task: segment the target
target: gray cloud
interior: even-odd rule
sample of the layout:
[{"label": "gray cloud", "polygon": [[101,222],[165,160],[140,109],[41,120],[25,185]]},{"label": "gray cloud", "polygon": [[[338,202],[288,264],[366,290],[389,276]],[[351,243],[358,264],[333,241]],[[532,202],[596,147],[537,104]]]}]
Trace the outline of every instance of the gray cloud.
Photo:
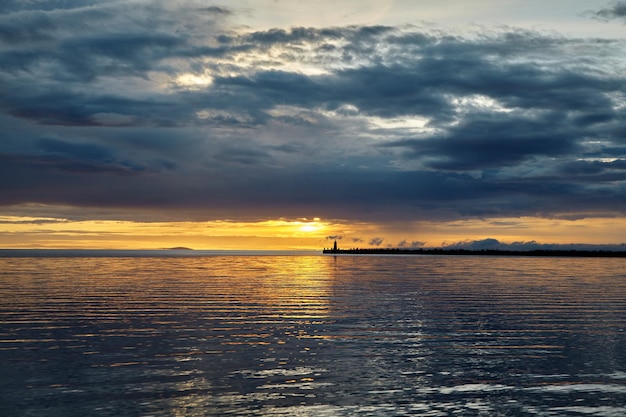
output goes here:
[{"label": "gray cloud", "polygon": [[611,7],[602,9],[594,13],[595,16],[604,19],[626,19],[626,2],[615,2]]},{"label": "gray cloud", "polygon": [[423,247],[426,243],[427,242],[419,241],[412,241],[410,242],[405,239],[401,241],[395,246],[398,248],[418,248]]},{"label": "gray cloud", "polygon": [[57,219],[37,219],[33,220],[21,220],[17,221],[5,220],[0,220],[0,224],[24,224],[41,225],[50,224],[67,223],[68,221],[64,219],[63,220]]},{"label": "gray cloud", "polygon": [[225,7],[219,6],[211,6],[199,9],[201,11],[218,15],[231,15],[235,13],[230,9]]},{"label": "gray cloud", "polygon": [[[625,215],[626,206],[626,148],[623,44],[609,39],[572,39],[556,35],[512,29],[469,37],[414,27],[364,26],[276,29],[241,34],[223,24],[236,10],[214,6],[199,10],[193,3],[52,1],[44,4],[12,1],[0,6],[0,125],[2,129],[0,180],[2,206],[30,202],[86,207],[112,207],[122,212],[157,207],[167,216],[183,212],[195,219],[222,218],[260,219],[274,217],[376,220],[452,219],[488,216],[538,216]],[[620,3],[611,9],[617,17]]]}]

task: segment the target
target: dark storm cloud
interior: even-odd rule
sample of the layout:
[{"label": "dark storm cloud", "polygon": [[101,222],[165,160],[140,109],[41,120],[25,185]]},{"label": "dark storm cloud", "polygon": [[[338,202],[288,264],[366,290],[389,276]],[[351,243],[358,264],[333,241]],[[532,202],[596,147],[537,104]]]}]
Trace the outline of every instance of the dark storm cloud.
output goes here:
[{"label": "dark storm cloud", "polygon": [[[615,179],[618,180],[622,178],[622,171],[626,171],[626,159],[618,159],[611,161],[603,161],[599,160],[585,161],[583,160],[566,163],[559,167],[561,173],[570,176],[577,176],[579,181],[583,181],[584,177],[586,177],[592,182],[597,182],[597,176],[601,174],[608,175],[615,175]],[[607,181],[611,180],[605,176],[604,179]]]},{"label": "dark storm cloud", "polygon": [[246,165],[254,165],[261,164],[270,158],[268,153],[261,149],[254,149],[251,145],[244,148],[237,146],[232,146],[226,145],[220,148],[215,155],[216,162],[236,163]]},{"label": "dark storm cloud", "polygon": [[0,5],[0,12],[4,13],[8,12],[29,11],[27,10],[42,11],[66,10],[91,6],[114,2],[117,0],[57,0],[35,1],[13,0],[4,0]]},{"label": "dark storm cloud", "polygon": [[[135,164],[131,161],[118,159],[110,149],[106,147],[92,144],[81,143],[75,144],[55,139],[44,138],[37,141],[34,154],[0,154],[0,160],[4,161],[7,166],[17,164],[22,168],[26,167],[32,172],[41,171],[40,175],[46,172],[59,170],[68,172],[90,174],[94,173],[118,175],[133,175],[145,170],[146,167]],[[11,182],[19,184],[19,180]],[[6,175],[11,176],[7,170]]]},{"label": "dark storm cloud", "polygon": [[41,139],[39,142],[39,147],[49,155],[66,155],[78,158],[91,160],[106,161],[112,159],[112,155],[109,149],[104,147],[91,144],[74,144],[54,139]]},{"label": "dark storm cloud", "polygon": [[201,11],[213,14],[222,15],[232,15],[233,11],[225,7],[215,6],[210,6],[208,7],[199,9],[199,11]]},{"label": "dark storm cloud", "polygon": [[542,156],[554,157],[572,153],[578,150],[578,143],[581,139],[575,129],[566,120],[561,123],[550,116],[541,121],[531,117],[507,116],[492,116],[482,117],[477,115],[474,119],[450,128],[445,136],[425,139],[407,139],[385,144],[386,147],[397,147],[407,149],[405,156],[409,158],[426,158],[425,164],[431,168],[463,171],[515,165],[531,157]]},{"label": "dark storm cloud", "polygon": [[179,37],[168,34],[130,33],[116,33],[59,40],[49,47],[44,41],[39,51],[25,51],[14,48],[4,50],[0,53],[1,67],[5,71],[13,73],[23,70],[27,71],[37,67],[48,66],[50,70],[49,74],[60,81],[91,81],[98,77],[117,75],[133,75],[141,77],[148,71],[154,69],[163,58],[177,55],[183,52],[174,52],[178,47],[182,47],[183,43]]},{"label": "dark storm cloud", "polygon": [[67,220],[63,219],[38,219],[34,220],[24,220],[14,221],[4,220],[0,220],[0,224],[24,224],[39,225],[52,224],[67,223]]},{"label": "dark storm cloud", "polygon": [[[33,88],[29,90],[27,84],[8,86],[5,93],[0,93],[0,107],[8,114],[15,117],[31,120],[37,124],[48,125],[75,126],[104,126],[108,124],[121,125],[174,125],[185,117],[170,100],[160,101],[158,97],[143,100],[116,95],[112,95],[99,91],[89,94],[82,92],[74,91],[70,88],[62,89],[57,87],[41,89]],[[97,117],[107,115],[116,114],[117,118]]]},{"label": "dark storm cloud", "polygon": [[372,238],[369,242],[370,245],[375,246],[379,246],[383,243],[384,239],[379,237],[374,237],[376,238]]},{"label": "dark storm cloud", "polygon": [[214,17],[231,14],[228,8],[212,7],[206,8],[200,13],[192,9],[178,8],[174,5],[168,8],[167,3],[101,2],[88,7],[78,7],[81,3],[76,1],[76,7],[67,6],[47,11],[28,9],[0,15],[0,68],[9,73],[27,72],[37,76],[40,71],[47,77],[63,81],[92,81],[99,77],[115,75],[147,77],[147,71],[176,71],[165,60],[179,58],[193,58],[221,54],[221,49],[193,43],[201,29],[209,33],[216,25]]},{"label": "dark storm cloud", "polygon": [[426,242],[420,241],[412,241],[410,242],[405,239],[401,241],[394,247],[401,248],[419,248],[425,246]]},{"label": "dark storm cloud", "polygon": [[[558,48],[586,46],[577,45],[579,41],[568,42],[529,34],[517,34],[473,43],[460,39],[443,39],[437,42],[428,40],[425,47],[421,38],[407,50],[395,51],[391,47],[386,57],[376,52],[372,57],[368,49],[382,43],[387,47],[394,42],[368,35],[358,39],[369,47],[352,45],[344,47],[361,60],[371,61],[352,68],[340,69],[327,76],[310,76],[282,71],[259,71],[251,76],[219,78],[216,83],[234,88],[263,91],[270,105],[278,102],[299,105],[314,105],[334,108],[346,103],[357,106],[362,113],[387,117],[402,115],[420,115],[434,118],[433,124],[452,120],[458,114],[450,98],[478,94],[497,99],[502,105],[520,109],[553,110],[568,110],[581,112],[575,122],[585,125],[610,120],[613,116],[611,100],[606,97],[607,92],[618,90],[625,85],[622,78],[599,73],[587,73],[582,65],[579,74],[564,66],[558,66],[554,69],[537,62],[516,62],[520,59],[533,59],[523,48],[545,47],[548,55]],[[306,39],[316,39],[320,32],[308,29]],[[351,39],[357,37],[352,30],[346,30],[345,36]],[[510,51],[510,47],[519,51],[517,55]],[[351,58],[339,55],[351,63]],[[285,31],[280,31],[282,38],[286,36]],[[514,58],[509,62],[501,58]]]},{"label": "dark storm cloud", "polygon": [[594,13],[594,15],[600,18],[605,19],[626,19],[626,2],[617,2],[607,8],[602,9]]},{"label": "dark storm cloud", "polygon": [[217,6],[198,8],[194,2],[66,2],[45,3],[7,2],[0,9],[0,123],[2,127],[0,179],[0,204],[37,203],[134,209],[156,207],[168,212],[190,211],[189,218],[319,217],[367,220],[476,217],[485,216],[575,216],[584,213],[623,213],[626,206],[625,80],[622,44],[607,39],[576,39],[513,29],[470,37],[419,29],[375,26],[275,29],[244,33],[226,29],[222,24],[237,11]]}]

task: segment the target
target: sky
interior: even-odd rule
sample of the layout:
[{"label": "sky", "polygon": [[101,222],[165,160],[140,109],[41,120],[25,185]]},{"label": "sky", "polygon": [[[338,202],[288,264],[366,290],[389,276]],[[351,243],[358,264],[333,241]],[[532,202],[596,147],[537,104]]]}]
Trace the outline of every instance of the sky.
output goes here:
[{"label": "sky", "polygon": [[4,0],[0,5],[0,248],[162,248],[183,246],[198,249],[320,249],[337,239],[340,247],[579,247],[624,248],[626,232],[626,1],[538,0],[348,0],[318,1],[246,0],[222,1]]}]

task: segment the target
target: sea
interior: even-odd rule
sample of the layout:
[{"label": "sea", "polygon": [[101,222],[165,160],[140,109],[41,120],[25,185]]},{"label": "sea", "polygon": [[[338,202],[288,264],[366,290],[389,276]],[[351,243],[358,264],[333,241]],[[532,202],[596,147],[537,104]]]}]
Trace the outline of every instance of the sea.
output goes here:
[{"label": "sea", "polygon": [[313,252],[108,251],[4,251],[0,251],[0,417],[172,416],[626,416],[626,258],[591,258],[399,255],[325,255]]}]

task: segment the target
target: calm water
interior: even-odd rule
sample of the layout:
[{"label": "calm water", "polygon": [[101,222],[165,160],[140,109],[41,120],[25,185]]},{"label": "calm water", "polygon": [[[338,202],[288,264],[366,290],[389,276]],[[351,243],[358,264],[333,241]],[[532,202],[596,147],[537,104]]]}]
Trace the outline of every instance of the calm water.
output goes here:
[{"label": "calm water", "polygon": [[232,415],[273,416],[387,416],[410,415],[439,416],[626,416],[626,259],[391,256],[213,256],[185,257],[5,257],[0,259],[0,416],[179,416]]}]

